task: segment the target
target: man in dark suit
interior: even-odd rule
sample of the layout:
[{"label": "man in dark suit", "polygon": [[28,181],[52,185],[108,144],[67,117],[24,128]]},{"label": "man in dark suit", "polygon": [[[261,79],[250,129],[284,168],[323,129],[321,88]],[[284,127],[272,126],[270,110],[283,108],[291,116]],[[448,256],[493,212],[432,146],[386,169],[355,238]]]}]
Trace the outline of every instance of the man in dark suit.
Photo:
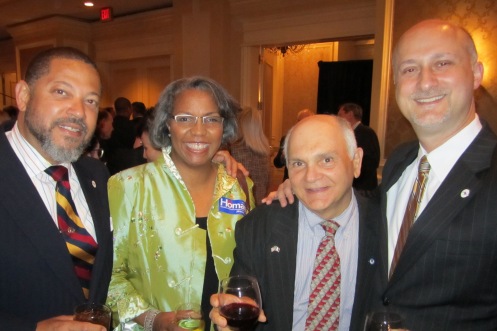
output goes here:
[{"label": "man in dark suit", "polygon": [[129,99],[122,97],[118,97],[114,102],[114,107],[116,111],[116,115],[113,121],[113,128],[112,137],[116,139],[123,148],[128,149],[132,149],[135,139],[135,125],[130,118],[133,111],[132,105]]},{"label": "man in dark suit", "polygon": [[[87,301],[105,303],[112,265],[112,237],[106,185],[109,174],[104,165],[98,160],[80,156],[92,136],[95,129],[101,92],[101,82],[95,64],[83,53],[72,48],[52,48],[37,55],[27,68],[25,80],[21,80],[16,87],[16,98],[20,111],[17,123],[9,133],[0,132],[0,172],[4,175],[0,183],[0,262],[0,329],[21,331],[28,330],[71,330],[104,331],[104,327],[84,322],[72,321],[75,306]],[[69,252],[63,232],[59,227],[55,187],[56,183],[44,170],[53,165],[62,165],[68,169],[71,195],[78,214],[87,232],[97,244],[93,264],[87,269],[90,280],[88,293],[75,272],[77,266]],[[66,232],[73,232],[70,227]]]},{"label": "man in dark suit", "polygon": [[[291,187],[296,196],[297,202],[283,209],[278,202],[268,205],[261,205],[239,222],[235,230],[236,244],[232,274],[253,274],[260,283],[265,318],[262,314],[259,320],[268,322],[259,324],[257,330],[285,331],[294,330],[303,330],[306,323],[314,263],[317,248],[325,233],[320,224],[331,218],[340,225],[335,235],[335,244],[340,260],[341,277],[340,294],[339,327],[325,330],[361,330],[372,294],[369,282],[376,270],[377,237],[375,219],[379,218],[377,206],[354,192],[352,188],[352,179],[359,174],[362,156],[362,150],[356,146],[353,132],[345,120],[330,115],[315,115],[302,120],[289,131],[285,145]],[[219,315],[217,308],[211,312],[211,317],[217,325],[226,326],[226,320]],[[216,308],[218,298],[215,294],[210,300]]]},{"label": "man in dark suit", "polygon": [[[402,145],[391,154],[384,168],[381,188],[382,208],[381,248],[382,264],[377,309],[396,311],[404,316],[408,330],[497,330],[497,324],[497,138],[487,125],[476,113],[473,91],[480,85],[483,77],[483,64],[479,62],[474,42],[467,31],[448,22],[437,20],[419,22],[402,36],[393,52],[393,70],[397,102],[403,115],[410,121],[419,141]],[[425,155],[430,166],[426,184],[413,225],[408,230],[407,240],[396,259],[397,246],[402,242],[399,235],[410,193],[418,173],[418,165]]]},{"label": "man in dark suit", "polygon": [[345,103],[339,107],[338,116],[343,118],[348,121],[354,131],[358,147],[363,149],[364,154],[361,167],[361,175],[353,180],[353,187],[357,190],[367,193],[372,191],[378,186],[377,171],[380,160],[380,148],[378,138],[373,129],[363,124],[362,122],[363,111],[360,105],[353,103]]}]

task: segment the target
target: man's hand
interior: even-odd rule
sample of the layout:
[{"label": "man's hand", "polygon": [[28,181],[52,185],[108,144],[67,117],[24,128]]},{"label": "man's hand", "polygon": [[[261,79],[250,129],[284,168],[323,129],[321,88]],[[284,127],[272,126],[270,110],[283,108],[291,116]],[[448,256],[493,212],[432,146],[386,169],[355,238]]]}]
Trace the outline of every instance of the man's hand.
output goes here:
[{"label": "man's hand", "polygon": [[289,179],[286,179],[283,183],[278,186],[278,190],[269,193],[268,196],[262,199],[262,203],[266,203],[264,204],[269,205],[274,201],[272,200],[278,199],[282,207],[285,207],[288,203],[293,204],[294,200],[295,200]]},{"label": "man's hand", "polygon": [[74,316],[65,315],[51,318],[37,323],[36,331],[106,331],[106,328],[103,326],[86,322],[75,321],[73,320]]},{"label": "man's hand", "polygon": [[219,150],[214,156],[212,160],[213,162],[217,163],[221,163],[225,166],[227,173],[233,177],[237,177],[237,170],[240,169],[244,175],[245,176],[249,176],[249,173],[243,165],[235,160],[230,154],[227,150]]},{"label": "man's hand", "polygon": [[[212,294],[210,300],[210,302],[213,307],[209,315],[210,319],[211,319],[212,323],[216,325],[218,331],[228,331],[232,330],[227,326],[227,321],[224,317],[220,315],[219,309],[220,303],[219,298],[219,294]],[[260,322],[266,322],[267,320],[263,310],[261,308],[258,320]],[[239,301],[240,298],[233,296],[234,300]],[[222,294],[225,295],[227,294]]]}]

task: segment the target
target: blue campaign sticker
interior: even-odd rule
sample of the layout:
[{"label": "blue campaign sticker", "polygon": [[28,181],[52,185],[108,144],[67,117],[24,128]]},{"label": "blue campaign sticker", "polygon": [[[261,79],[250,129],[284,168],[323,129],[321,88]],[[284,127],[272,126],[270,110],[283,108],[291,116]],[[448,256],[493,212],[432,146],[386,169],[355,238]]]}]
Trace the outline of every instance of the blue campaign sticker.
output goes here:
[{"label": "blue campaign sticker", "polygon": [[221,197],[219,201],[219,211],[222,212],[230,214],[236,214],[245,215],[246,210],[245,201],[243,200],[235,200],[229,199],[225,197]]}]

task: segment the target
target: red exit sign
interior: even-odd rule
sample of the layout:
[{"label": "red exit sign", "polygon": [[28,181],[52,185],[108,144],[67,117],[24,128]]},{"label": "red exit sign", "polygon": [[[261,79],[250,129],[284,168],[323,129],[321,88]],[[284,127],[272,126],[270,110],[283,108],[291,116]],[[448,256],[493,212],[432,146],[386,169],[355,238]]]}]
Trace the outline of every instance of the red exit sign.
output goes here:
[{"label": "red exit sign", "polygon": [[113,17],[112,16],[112,8],[110,7],[105,7],[100,10],[100,21],[102,22],[106,22],[111,21]]}]

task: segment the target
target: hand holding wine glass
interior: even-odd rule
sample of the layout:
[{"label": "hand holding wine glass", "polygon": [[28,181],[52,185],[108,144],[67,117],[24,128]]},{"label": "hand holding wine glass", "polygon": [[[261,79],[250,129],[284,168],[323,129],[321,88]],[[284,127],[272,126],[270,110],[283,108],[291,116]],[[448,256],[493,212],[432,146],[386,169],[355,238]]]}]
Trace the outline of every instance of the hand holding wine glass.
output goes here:
[{"label": "hand holding wine glass", "polygon": [[259,286],[257,281],[254,277],[248,276],[234,276],[221,280],[219,291],[220,315],[226,318],[228,325],[232,331],[248,331],[253,330],[258,320],[261,307],[261,296]]}]

